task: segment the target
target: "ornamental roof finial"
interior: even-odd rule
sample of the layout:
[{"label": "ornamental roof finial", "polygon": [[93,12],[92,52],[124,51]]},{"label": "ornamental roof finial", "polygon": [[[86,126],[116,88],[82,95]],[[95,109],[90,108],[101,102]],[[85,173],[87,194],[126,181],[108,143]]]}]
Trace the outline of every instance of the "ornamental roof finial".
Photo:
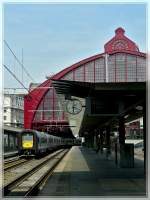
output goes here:
[{"label": "ornamental roof finial", "polygon": [[125,32],[125,30],[121,27],[117,28],[115,31],[116,35],[121,34],[123,35]]}]

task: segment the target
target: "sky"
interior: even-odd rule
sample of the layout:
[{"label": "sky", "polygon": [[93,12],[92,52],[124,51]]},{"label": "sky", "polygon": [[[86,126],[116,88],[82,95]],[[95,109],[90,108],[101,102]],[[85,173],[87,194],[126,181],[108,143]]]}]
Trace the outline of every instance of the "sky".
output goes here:
[{"label": "sky", "polygon": [[[115,35],[114,30],[119,27],[125,28],[125,34],[138,45],[141,52],[146,52],[146,4],[129,4],[125,3],[115,4],[106,4],[102,3],[96,4],[41,4],[34,3],[32,4],[15,4],[5,3],[3,6],[3,27],[4,39],[9,45],[17,57],[22,61],[22,53],[23,55],[23,62],[25,67],[33,78],[35,82],[40,83],[46,80],[46,77],[56,73],[65,68],[85,58],[104,52],[104,44],[110,40]],[[16,61],[5,44],[4,45],[4,64],[8,66],[21,81],[22,81],[27,88],[30,82],[34,82],[25,75],[25,72],[22,78],[21,66]],[[4,69],[4,87],[21,87],[11,75]]]}]

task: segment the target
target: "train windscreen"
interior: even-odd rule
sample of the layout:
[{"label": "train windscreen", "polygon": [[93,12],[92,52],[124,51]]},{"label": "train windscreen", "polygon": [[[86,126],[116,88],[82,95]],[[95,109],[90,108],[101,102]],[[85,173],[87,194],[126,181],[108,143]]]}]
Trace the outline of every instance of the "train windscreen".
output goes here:
[{"label": "train windscreen", "polygon": [[33,139],[33,135],[29,134],[25,134],[25,136],[23,133],[22,140],[25,141],[32,141]]},{"label": "train windscreen", "polygon": [[24,148],[32,148],[33,146],[33,135],[29,133],[23,133],[22,138],[22,144]]}]

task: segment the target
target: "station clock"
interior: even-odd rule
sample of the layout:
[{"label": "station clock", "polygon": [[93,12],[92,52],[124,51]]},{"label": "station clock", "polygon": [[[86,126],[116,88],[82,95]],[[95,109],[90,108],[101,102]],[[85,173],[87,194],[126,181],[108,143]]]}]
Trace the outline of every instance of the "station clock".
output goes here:
[{"label": "station clock", "polygon": [[72,100],[68,100],[66,104],[66,111],[71,114],[75,115],[81,112],[82,110],[82,103],[77,99],[70,99]]}]

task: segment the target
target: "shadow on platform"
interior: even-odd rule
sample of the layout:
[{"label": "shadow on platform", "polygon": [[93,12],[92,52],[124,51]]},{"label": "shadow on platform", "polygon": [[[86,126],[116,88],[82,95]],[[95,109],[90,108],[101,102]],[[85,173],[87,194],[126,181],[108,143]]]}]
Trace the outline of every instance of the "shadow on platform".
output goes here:
[{"label": "shadow on platform", "polygon": [[96,197],[110,197],[108,196],[125,197],[129,196],[136,197],[146,197],[146,182],[144,176],[144,172],[143,163],[141,160],[135,159],[135,168],[120,168],[116,166],[113,157],[108,160],[105,155],[100,153],[96,154],[93,150],[85,147],[73,147],[71,150],[57,168],[50,179],[48,180],[43,189],[39,192],[39,196],[50,196],[48,197],[57,196],[82,196],[87,197],[91,196]]}]

